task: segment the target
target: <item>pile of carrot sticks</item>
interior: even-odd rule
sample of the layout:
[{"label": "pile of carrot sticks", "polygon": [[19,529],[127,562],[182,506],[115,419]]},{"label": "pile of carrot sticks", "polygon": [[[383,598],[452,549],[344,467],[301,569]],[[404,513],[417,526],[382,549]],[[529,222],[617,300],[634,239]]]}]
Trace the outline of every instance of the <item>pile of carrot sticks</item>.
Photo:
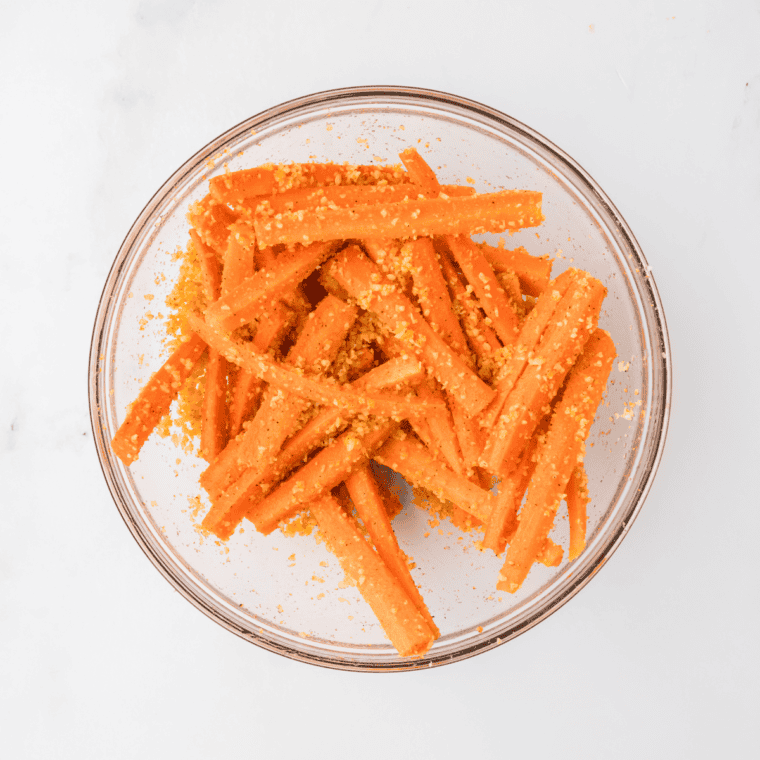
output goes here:
[{"label": "pile of carrot sticks", "polygon": [[415,148],[400,153],[403,166],[319,164],[268,165],[213,177],[207,197],[190,207],[190,248],[200,263],[203,304],[188,304],[180,344],[140,392],[112,441],[113,452],[129,466],[205,355],[200,451],[209,464],[199,479],[211,502],[201,527],[226,541],[244,519],[265,535],[308,509],[348,578],[355,583],[401,656],[424,654],[441,634],[414,581],[391,525],[398,501],[374,474],[371,461],[388,466],[412,483],[451,503],[462,518],[484,530],[483,548],[506,556],[495,587],[513,594],[520,588],[534,563],[558,566],[565,551],[549,537],[560,502],[567,502],[570,530],[568,559],[575,559],[585,548],[588,485],[583,463],[586,443],[615,355],[614,343],[597,325],[606,287],[587,272],[571,268],[551,279],[552,260],[473,241],[472,235],[533,227],[542,223],[541,193],[521,189],[479,194],[468,186],[443,185]]}]

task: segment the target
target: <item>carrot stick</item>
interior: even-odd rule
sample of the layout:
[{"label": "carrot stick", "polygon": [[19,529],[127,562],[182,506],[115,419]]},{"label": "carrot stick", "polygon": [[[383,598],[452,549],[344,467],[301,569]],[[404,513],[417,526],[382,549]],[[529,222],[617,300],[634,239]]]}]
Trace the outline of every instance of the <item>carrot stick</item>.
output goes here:
[{"label": "carrot stick", "polygon": [[555,543],[552,539],[547,537],[546,541],[536,557],[536,561],[548,567],[556,567],[561,563],[563,555],[563,550],[561,546]]},{"label": "carrot stick", "polygon": [[433,386],[434,381],[423,381],[416,388],[416,394],[420,399],[431,401],[438,400],[444,413],[430,416],[426,420],[431,437],[434,442],[435,448],[453,471],[460,475],[465,475],[465,468],[451,413],[445,403],[439,389]]},{"label": "carrot stick", "polygon": [[[205,376],[201,423],[200,455],[211,462],[227,444],[229,426],[228,408],[226,403],[228,367],[227,362],[221,354],[213,348],[209,348]],[[222,272],[222,263],[212,248],[203,243],[197,231],[191,229],[190,233],[193,245],[199,257],[203,291],[207,303],[212,304],[219,298],[221,292]]]},{"label": "carrot stick", "polygon": [[255,238],[253,230],[247,225],[236,223],[229,227],[229,237],[223,259],[223,264],[221,284],[221,294],[225,295],[242,281],[253,275],[255,268]]},{"label": "carrot stick", "polygon": [[526,366],[557,309],[559,302],[579,274],[578,269],[568,269],[553,281],[550,285],[539,297],[523,325],[510,357],[500,371],[496,389],[498,395],[480,417],[480,425],[488,430],[493,427],[501,412],[508,396]]},{"label": "carrot stick", "polygon": [[498,555],[504,551],[507,543],[517,527],[517,514],[524,495],[536,467],[538,452],[545,439],[550,420],[550,415],[546,415],[532,437],[521,458],[519,466],[510,472],[503,474],[500,480],[498,491],[482,543],[483,548],[492,550]]},{"label": "carrot stick", "polygon": [[459,444],[466,471],[471,472],[478,464],[484,443],[484,437],[476,417],[467,417],[462,409],[452,404],[451,411],[456,438]]},{"label": "carrot stick", "polygon": [[434,172],[424,159],[421,157],[415,148],[410,147],[402,151],[399,155],[408,173],[410,179],[412,183],[419,186],[425,194],[435,198],[442,192],[442,188]]},{"label": "carrot stick", "polygon": [[372,609],[386,634],[401,656],[421,655],[429,649],[436,636],[397,578],[363,537],[354,519],[349,516],[332,497],[328,496],[312,502],[310,508],[324,537],[339,560],[347,578],[351,579]]},{"label": "carrot stick", "polygon": [[423,315],[435,332],[439,334],[452,350],[463,356],[467,356],[467,341],[458,319],[453,310],[451,299],[434,247],[433,242],[430,238],[419,238],[405,245],[411,262],[410,269],[414,285],[413,292],[416,297]]},{"label": "carrot stick", "polygon": [[293,288],[305,278],[335,251],[335,244],[316,244],[309,246],[299,246],[295,250],[285,252],[277,257],[277,268],[260,270],[242,282],[206,310],[206,317],[209,322],[228,330],[234,329],[254,319],[261,308],[261,302],[265,299],[279,298],[283,293]]},{"label": "carrot stick", "polygon": [[475,415],[491,401],[495,394],[446,344],[430,327],[411,303],[356,246],[349,246],[324,267],[334,279],[364,308],[374,313],[396,336],[405,340],[431,370],[448,394],[471,415]]},{"label": "carrot stick", "polygon": [[345,483],[359,518],[364,525],[379,556],[395,576],[426,622],[436,638],[441,635],[413,579],[408,566],[408,561],[398,544],[380,491],[369,466],[365,464],[361,466],[346,479]]},{"label": "carrot stick", "polygon": [[330,447],[324,448],[312,459],[278,486],[260,502],[248,510],[247,517],[261,533],[268,534],[275,530],[280,522],[291,517],[303,506],[325,494],[346,478],[379,447],[398,425],[392,421],[385,421],[370,427],[364,424],[339,436]]},{"label": "carrot stick", "polygon": [[445,241],[472,288],[482,309],[491,321],[491,325],[504,345],[511,345],[516,341],[519,331],[519,319],[514,307],[495,275],[493,270],[478,246],[465,236],[446,235]]},{"label": "carrot stick", "polygon": [[[251,507],[260,501],[275,484],[295,466],[304,462],[307,456],[330,437],[335,435],[353,419],[354,415],[333,407],[326,407],[288,440],[277,457],[270,461],[263,473],[249,469],[231,486],[222,493],[212,490],[212,486],[206,486],[215,503],[204,519],[202,527],[215,533],[220,538],[226,541]],[[415,360],[407,358],[392,360],[374,369],[352,384],[354,388],[369,390],[380,390],[393,387],[398,388],[405,383],[412,383],[423,376],[422,366]]]},{"label": "carrot stick", "polygon": [[301,374],[296,370],[273,361],[267,356],[256,351],[250,344],[235,340],[208,325],[200,315],[190,313],[188,317],[188,328],[202,337],[204,341],[218,350],[230,361],[254,372],[258,377],[288,393],[308,399],[316,403],[353,410],[356,414],[363,413],[398,419],[437,412],[437,407],[430,407],[418,402],[413,403],[397,395],[357,392],[349,387],[339,385],[326,379],[316,379]]},{"label": "carrot stick", "polygon": [[320,210],[314,212],[300,211],[253,218],[259,245],[271,245],[277,243],[305,243],[354,238],[402,237],[406,238],[448,234],[473,234],[517,229],[539,225],[543,220],[541,209],[541,193],[517,190],[453,198],[442,197],[362,206],[349,209],[341,208]]},{"label": "carrot stick", "polygon": [[225,250],[229,235],[228,227],[238,219],[238,215],[222,203],[217,202],[210,194],[190,206],[187,216],[189,223],[197,232],[201,240],[221,255]]},{"label": "carrot stick", "polygon": [[590,500],[588,488],[588,479],[583,464],[579,463],[574,469],[567,486],[566,496],[570,533],[568,558],[572,560],[578,557],[585,547],[587,516],[587,505]]},{"label": "carrot stick", "polygon": [[616,351],[609,334],[598,329],[588,340],[580,357],[569,373],[562,398],[556,408],[529,487],[527,501],[521,512],[518,527],[507,552],[506,561],[500,573],[497,589],[514,593],[520,588],[548,535],[552,527],[557,509],[565,493],[571,475],[584,451],[584,446],[603,393]]},{"label": "carrot stick", "polygon": [[540,339],[533,358],[524,369],[506,400],[501,416],[489,436],[481,460],[481,466],[496,474],[506,463],[507,469],[516,466],[517,458],[534,431],[543,414],[541,410],[551,402],[590,335],[596,328],[600,308],[607,289],[597,280],[588,275],[577,278],[558,305],[551,323]]},{"label": "carrot stick", "polygon": [[472,350],[481,361],[491,360],[495,351],[502,347],[495,333],[486,323],[480,308],[474,298],[468,291],[453,263],[448,257],[448,253],[444,252],[440,258],[442,270],[451,293],[454,312],[459,318]]},{"label": "carrot stick", "polygon": [[193,335],[179,346],[156,373],[149,380],[130,407],[124,420],[111,441],[112,450],[127,466],[136,460],[143,445],[160,420],[169,410],[171,403],[177,396],[182,385],[192,371],[206,349],[206,344],[198,335]]},{"label": "carrot stick", "polygon": [[484,522],[488,520],[491,510],[491,495],[465,478],[455,473],[429,453],[421,443],[411,436],[401,439],[393,437],[372,457],[378,462],[393,469],[409,481],[432,492],[440,498],[447,500]]},{"label": "carrot stick", "polygon": [[[223,452],[201,476],[201,484],[211,493],[224,490],[247,469],[262,471],[269,459],[277,453],[287,437],[294,432],[294,427],[299,417],[310,406],[310,401],[296,396],[286,396],[279,388],[269,387],[265,393],[260,408],[241,436]],[[309,316],[305,326],[289,353],[285,363],[307,372],[318,373],[329,368],[356,317],[357,309],[328,294]]]},{"label": "carrot stick", "polygon": [[[378,203],[397,202],[425,197],[426,191],[421,187],[409,183],[396,185],[378,185],[358,186],[342,185],[298,188],[277,194],[245,198],[241,205],[251,208],[257,213],[278,213],[304,210],[313,211],[325,208],[351,208]],[[475,195],[474,189],[467,186],[447,185],[432,193],[437,196],[442,190],[448,197],[457,197]]]},{"label": "carrot stick", "polygon": [[[263,381],[254,373],[239,367],[235,380],[232,398],[230,406],[230,439],[239,434],[245,421],[254,415],[260,403],[264,385]],[[264,354],[279,343],[292,322],[293,312],[282,301],[276,301],[267,312],[261,315],[256,332],[252,341],[256,349]]]},{"label": "carrot stick", "polygon": [[220,203],[244,203],[246,199],[252,196],[270,195],[295,189],[320,185],[373,184],[383,181],[389,184],[408,182],[408,177],[400,166],[379,166],[365,165],[300,163],[296,164],[264,165],[250,169],[226,173],[213,178],[209,182],[211,194]]},{"label": "carrot stick", "polygon": [[539,296],[548,286],[553,261],[547,256],[538,257],[530,255],[523,247],[512,250],[507,250],[501,247],[494,247],[482,242],[480,247],[485,257],[496,272],[508,272],[513,271],[518,277],[522,291],[526,294],[532,296]]}]

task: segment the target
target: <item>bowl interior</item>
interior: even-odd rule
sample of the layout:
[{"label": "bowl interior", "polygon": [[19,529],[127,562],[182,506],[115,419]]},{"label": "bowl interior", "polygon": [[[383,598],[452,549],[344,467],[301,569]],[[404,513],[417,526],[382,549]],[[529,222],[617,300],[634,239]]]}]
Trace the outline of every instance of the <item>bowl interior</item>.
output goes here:
[{"label": "bowl interior", "polygon": [[[331,92],[282,106],[239,125],[192,158],[153,198],[128,235],[106,284],[96,323],[91,358],[91,401],[99,455],[114,498],[135,538],[166,577],[199,608],[236,633],[272,650],[311,662],[350,669],[397,669],[439,664],[468,656],[515,636],[548,615],[582,586],[621,541],[649,486],[664,443],[669,387],[667,339],[661,310],[647,264],[627,228],[592,180],[550,143],[513,120],[475,104],[434,93],[384,90]],[[197,479],[206,463],[181,451],[171,437],[151,436],[133,467],[125,468],[107,446],[135,395],[164,359],[165,300],[179,273],[173,252],[186,244],[188,226],[185,215],[189,203],[206,195],[209,176],[266,162],[325,161],[359,163],[398,162],[398,152],[410,145],[417,147],[445,183],[473,183],[478,191],[520,187],[543,192],[544,225],[507,236],[506,247],[524,246],[531,253],[556,257],[553,275],[572,265],[585,269],[603,281],[609,292],[599,324],[612,333],[618,352],[606,395],[589,439],[586,461],[591,493],[587,551],[577,560],[552,569],[535,565],[522,589],[513,596],[494,589],[503,559],[477,549],[478,533],[468,534],[414,506],[407,487],[404,510],[394,523],[402,547],[416,562],[413,574],[443,635],[426,656],[413,661],[399,658],[355,588],[345,585],[337,560],[312,536],[259,535],[248,522],[225,545],[202,534],[197,527],[208,505]],[[551,537],[567,546],[568,524],[563,504]]]}]

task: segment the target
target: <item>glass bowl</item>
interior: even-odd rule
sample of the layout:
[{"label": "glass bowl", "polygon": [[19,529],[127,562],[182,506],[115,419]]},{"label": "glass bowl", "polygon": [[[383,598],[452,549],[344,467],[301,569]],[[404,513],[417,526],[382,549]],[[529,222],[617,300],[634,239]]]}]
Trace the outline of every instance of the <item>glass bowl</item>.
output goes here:
[{"label": "glass bowl", "polygon": [[[301,661],[345,670],[376,671],[415,669],[454,662],[492,648],[530,629],[565,603],[587,583],[620,544],[643,504],[663,451],[669,411],[671,364],[665,319],[651,271],[631,231],[602,190],[576,162],[535,131],[494,109],[446,93],[402,87],[367,87],[322,92],[285,103],[253,117],[224,133],[183,164],[150,200],[126,236],[107,279],[96,315],[89,364],[89,389],[92,426],[102,469],[117,507],[136,541],[165,578],[201,611],[232,632],[264,648]],[[400,150],[415,145],[446,184],[472,182],[477,189],[521,188],[542,191],[545,222],[540,228],[522,230],[507,241],[509,247],[524,245],[531,253],[555,256],[554,275],[571,265],[588,270],[609,288],[599,325],[610,331],[618,350],[606,396],[591,433],[586,461],[591,493],[586,551],[576,560],[551,569],[536,564],[517,595],[496,592],[495,584],[503,559],[477,549],[474,535],[462,533],[444,519],[438,525],[405,494],[405,509],[394,522],[401,546],[417,563],[413,574],[443,635],[424,657],[400,658],[354,587],[346,586],[337,560],[312,536],[259,535],[248,523],[225,544],[202,535],[196,528],[204,513],[198,477],[206,463],[182,452],[170,437],[151,436],[137,461],[128,469],[112,454],[109,443],[131,401],[165,357],[163,338],[164,301],[179,272],[171,253],[187,241],[187,205],[205,195],[209,176],[272,161],[397,162]],[[563,504],[552,537],[567,546],[568,526]]]}]

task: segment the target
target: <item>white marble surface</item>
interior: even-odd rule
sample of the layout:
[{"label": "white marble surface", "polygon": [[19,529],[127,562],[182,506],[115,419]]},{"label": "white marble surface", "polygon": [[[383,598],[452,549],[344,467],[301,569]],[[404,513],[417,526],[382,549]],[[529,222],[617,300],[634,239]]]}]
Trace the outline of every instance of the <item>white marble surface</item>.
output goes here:
[{"label": "white marble surface", "polygon": [[[148,2],[120,0],[110,3],[3,3],[0,36],[0,133],[4,146],[0,212],[0,304],[3,368],[0,374],[0,473],[4,535],[0,550],[0,747],[7,758],[405,757],[740,758],[756,753],[759,667],[758,564],[758,254],[757,218],[760,205],[760,9],[757,2],[573,2],[376,3]],[[378,676],[331,672],[284,660],[241,641],[203,617],[163,580],[131,539],[112,502],[95,456],[87,411],[86,370],[91,330],[100,290],[120,242],[146,200],[183,160],[223,130],[255,112],[296,96],[341,85],[412,84],[460,94],[501,109],[539,130],[575,157],[605,189],[630,223],[651,263],[668,317],[675,368],[675,387],[669,441],[659,474],[641,515],[615,557],[577,598],[531,632],[489,654],[432,672]]]}]

